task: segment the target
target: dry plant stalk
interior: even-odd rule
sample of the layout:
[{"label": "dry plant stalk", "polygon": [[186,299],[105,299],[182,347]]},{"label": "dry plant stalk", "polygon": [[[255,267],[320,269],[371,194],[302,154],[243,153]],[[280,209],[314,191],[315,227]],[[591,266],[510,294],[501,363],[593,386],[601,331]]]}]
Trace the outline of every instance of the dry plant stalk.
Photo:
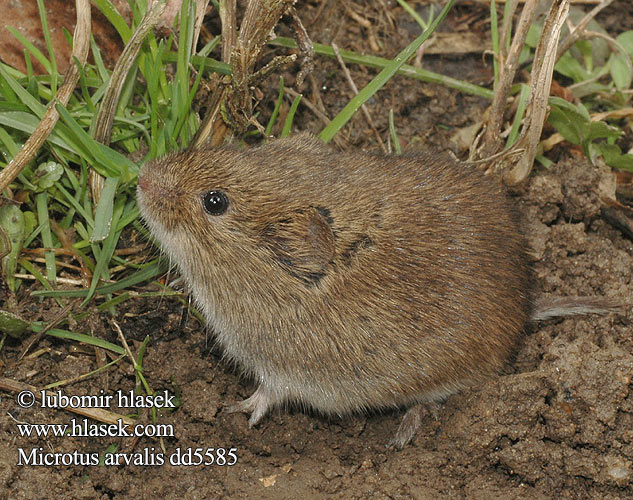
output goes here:
[{"label": "dry plant stalk", "polygon": [[[528,30],[535,16],[538,0],[526,0],[507,57],[504,49],[506,37],[510,27],[509,19],[504,19],[500,48],[499,79],[489,112],[482,144],[475,152],[474,159],[486,165],[489,170],[504,170],[503,181],[511,185],[522,182],[529,175],[538,150],[542,130],[549,110],[548,102],[554,67],[557,57],[560,34],[568,15],[569,7],[569,0],[554,0],[545,21],[535,53],[530,82],[530,98],[520,137],[510,150],[504,151],[501,133],[504,117],[504,112],[518,65],[518,59],[526,38]],[[518,0],[511,0],[510,13],[514,12]]]},{"label": "dry plant stalk", "polygon": [[[92,134],[95,140],[106,145],[109,145],[115,113],[126,78],[135,61],[139,51],[146,37],[159,21],[165,7],[165,3],[159,0],[150,4],[142,20],[125,47],[112,72],[102,101],[95,119]],[[94,170],[91,170],[89,179],[92,197],[94,201],[95,211],[103,186],[104,178]]]},{"label": "dry plant stalk", "polygon": [[[355,96],[358,94],[358,89],[345,63],[340,54],[337,44],[333,42],[332,47],[334,51],[348,83]],[[387,153],[387,149],[384,144],[377,129],[366,105],[362,103],[361,110],[377,141],[384,153]]]},{"label": "dry plant stalk", "polygon": [[586,30],[588,23],[603,9],[615,0],[601,0],[597,6],[591,10],[569,34],[559,44],[560,34],[568,16],[570,0],[554,0],[546,19],[534,56],[530,87],[530,98],[520,137],[510,150],[502,151],[503,143],[501,137],[504,110],[509,97],[509,92],[517,69],[518,57],[535,14],[538,0],[526,0],[508,54],[505,53],[506,38],[510,30],[511,18],[520,0],[508,0],[510,14],[503,22],[499,52],[499,82],[496,88],[484,134],[483,144],[474,151],[475,162],[485,164],[489,169],[504,170],[503,181],[511,185],[518,184],[528,177],[539,148],[541,133],[549,110],[548,101],[555,62],[580,38],[595,36]]},{"label": "dry plant stalk", "polygon": [[568,50],[572,47],[577,40],[581,38],[589,22],[603,9],[611,4],[615,0],[603,0],[600,4],[593,8],[574,28],[562,41],[558,48],[557,56],[557,60]]},{"label": "dry plant stalk", "polygon": [[236,36],[235,0],[220,0],[220,13],[222,25],[223,48],[222,52],[224,61],[232,65],[232,75],[226,76],[213,75],[210,86],[215,89],[208,100],[206,115],[190,147],[195,148],[205,144],[214,146],[226,141],[229,130],[240,132],[246,129],[247,125],[254,122],[252,115],[252,98],[251,87],[255,85],[271,72],[280,66],[294,60],[296,56],[278,57],[259,71],[253,71],[269,35],[279,20],[297,0],[249,0],[238,34]]},{"label": "dry plant stalk", "polygon": [[557,49],[561,31],[567,18],[569,10],[569,0],[555,0],[547,16],[535,53],[531,79],[531,87],[530,102],[527,109],[525,120],[521,135],[515,146],[515,149],[525,149],[524,154],[520,156],[513,168],[505,173],[504,180],[509,185],[517,184],[526,179],[530,172],[536,155],[543,127],[549,110],[548,103],[554,67],[557,57]]},{"label": "dry plant stalk", "polygon": [[[589,5],[598,4],[603,0],[570,0],[570,4],[581,5]],[[508,3],[515,0],[496,0],[496,4],[503,4]],[[479,0],[480,2],[489,4],[491,0]],[[525,3],[530,0],[517,0],[520,3]]]},{"label": "dry plant stalk", "polygon": [[222,28],[222,61],[230,65],[231,54],[236,43],[237,31],[236,4],[236,0],[221,0],[219,4],[219,11]]},{"label": "dry plant stalk", "polygon": [[64,81],[54,98],[50,102],[47,110],[36,129],[16,155],[0,174],[0,191],[4,191],[34,157],[46,139],[52,131],[59,118],[59,114],[55,104],[60,103],[65,106],[68,102],[80,78],[80,71],[74,60],[75,58],[82,67],[85,63],[88,55],[91,27],[91,15],[90,4],[88,0],[76,0],[76,8],[77,18],[73,38],[73,49],[68,67],[64,76]]},{"label": "dry plant stalk", "polygon": [[[126,424],[131,426],[135,425],[135,421],[124,415],[119,414],[99,408],[89,408],[68,406],[64,409],[73,413],[99,421],[110,424],[117,424],[119,419]],[[16,393],[23,391],[29,391],[37,395],[40,393],[40,389],[34,386],[8,378],[0,378],[0,390],[7,392]],[[53,397],[54,394],[48,391],[44,391],[45,397]]]},{"label": "dry plant stalk", "polygon": [[196,0],[195,12],[194,29],[194,36],[192,46],[194,50],[197,45],[202,25],[210,0]]},{"label": "dry plant stalk", "polygon": [[[500,46],[500,60],[498,61],[499,73],[498,83],[495,88],[493,99],[489,112],[489,120],[486,126],[483,145],[479,157],[484,158],[496,154],[502,147],[501,131],[503,123],[504,111],[519,63],[519,58],[529,29],[535,17],[538,0],[527,0],[521,13],[517,26],[515,35],[512,40],[508,54],[505,54],[505,46],[506,34],[510,29],[510,22],[504,19],[503,27],[506,31],[502,35]],[[516,0],[512,0],[513,4],[510,10],[514,12],[516,5]]]},{"label": "dry plant stalk", "polygon": [[295,32],[295,37],[302,57],[300,65],[300,70],[296,78],[296,86],[299,87],[303,84],[305,77],[314,71],[314,58],[315,52],[313,43],[308,34],[306,29],[303,25],[293,5],[288,10],[292,20],[292,26]]},{"label": "dry plant stalk", "polygon": [[[222,143],[228,130],[223,120],[218,119],[221,106],[225,99],[228,92],[227,84],[230,80],[215,73],[211,76],[208,87],[216,90],[208,97],[206,108],[206,114],[189,147],[191,149],[195,148],[206,142],[212,145],[218,145]],[[219,13],[222,29],[222,61],[230,65],[231,54],[236,42],[237,34],[236,0],[219,0]]]},{"label": "dry plant stalk", "polygon": [[165,3],[161,1],[155,1],[149,7],[139,25],[126,45],[113,70],[96,117],[92,134],[95,140],[104,144],[109,144],[116,109],[125,81],[130,70],[146,37],[159,20],[165,7]]}]

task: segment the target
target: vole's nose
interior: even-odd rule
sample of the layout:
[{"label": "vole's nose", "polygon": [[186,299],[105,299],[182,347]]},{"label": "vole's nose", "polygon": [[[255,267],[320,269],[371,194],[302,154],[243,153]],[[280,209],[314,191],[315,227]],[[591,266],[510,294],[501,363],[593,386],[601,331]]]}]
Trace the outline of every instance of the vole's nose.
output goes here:
[{"label": "vole's nose", "polygon": [[156,175],[159,174],[155,166],[151,164],[144,164],[140,169],[137,180],[138,186],[138,191],[142,192],[148,196],[154,196],[158,194],[156,191],[160,188],[161,185],[160,178]]},{"label": "vole's nose", "polygon": [[149,177],[144,169],[139,173],[138,180],[138,188],[141,190],[146,191],[148,190],[150,186]]},{"label": "vole's nose", "polygon": [[148,200],[160,200],[164,199],[173,200],[173,198],[169,196],[174,194],[173,186],[170,186],[166,180],[162,170],[155,165],[150,163],[143,166],[140,171],[137,180],[137,194]]}]

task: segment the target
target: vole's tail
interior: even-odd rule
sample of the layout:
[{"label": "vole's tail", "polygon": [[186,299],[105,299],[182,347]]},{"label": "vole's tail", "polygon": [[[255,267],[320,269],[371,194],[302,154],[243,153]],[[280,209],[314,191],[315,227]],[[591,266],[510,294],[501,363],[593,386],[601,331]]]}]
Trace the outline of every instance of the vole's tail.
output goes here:
[{"label": "vole's tail", "polygon": [[543,297],[536,300],[534,306],[530,319],[533,321],[540,321],[557,317],[562,317],[591,314],[606,314],[610,312],[617,312],[630,305],[614,299],[602,297],[588,296],[571,296],[569,297]]}]

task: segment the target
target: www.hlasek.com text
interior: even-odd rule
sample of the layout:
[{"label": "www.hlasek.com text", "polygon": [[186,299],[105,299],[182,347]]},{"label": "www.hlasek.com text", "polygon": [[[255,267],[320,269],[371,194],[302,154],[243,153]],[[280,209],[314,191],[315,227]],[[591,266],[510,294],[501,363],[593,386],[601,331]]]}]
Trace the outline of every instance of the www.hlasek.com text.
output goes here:
[{"label": "www.hlasek.com text", "polygon": [[121,419],[117,419],[116,424],[97,423],[91,422],[86,419],[78,419],[72,418],[69,424],[42,424],[16,423],[20,437],[38,437],[42,438],[51,437],[167,437],[174,437],[174,429],[172,424],[141,424],[131,425],[126,423]]}]

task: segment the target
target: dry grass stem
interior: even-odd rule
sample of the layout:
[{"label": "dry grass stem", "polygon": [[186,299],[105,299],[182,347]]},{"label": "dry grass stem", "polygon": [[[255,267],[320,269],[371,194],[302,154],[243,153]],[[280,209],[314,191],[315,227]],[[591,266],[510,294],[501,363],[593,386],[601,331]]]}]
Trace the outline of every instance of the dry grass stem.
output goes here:
[{"label": "dry grass stem", "polygon": [[53,320],[46,325],[42,330],[34,335],[29,341],[17,358],[17,361],[20,361],[28,353],[32,346],[39,342],[42,336],[48,331],[56,326],[70,313],[74,306],[78,304],[80,300],[76,300],[70,303],[55,316]]},{"label": "dry grass stem", "polygon": [[[305,98],[301,100],[300,104],[306,106],[309,110],[313,112],[316,117],[326,126],[330,123],[331,119],[326,115],[326,113],[308,99]],[[340,136],[340,134],[338,134],[333,137],[333,141],[339,148],[343,149],[347,148],[345,142]],[[299,96],[300,94],[292,88],[286,88],[284,92],[288,95],[291,100]]]},{"label": "dry grass stem", "polygon": [[[311,102],[307,99],[302,99],[301,104],[306,106],[309,110],[313,112],[316,117],[325,125],[329,124],[330,119],[327,115]],[[287,94],[293,99],[301,95],[298,92],[291,88],[287,88],[283,91]]]},{"label": "dry grass stem", "polygon": [[[352,77],[345,63],[340,55],[338,46],[334,43],[332,43],[332,47],[337,57],[337,59],[343,71],[347,81],[355,96],[358,94],[358,89],[354,82]],[[386,154],[387,150],[373,121],[366,105],[362,104],[361,109],[381,148]]]},{"label": "dry grass stem", "polygon": [[[135,421],[123,415],[97,408],[91,408],[73,407],[69,405],[63,409],[73,413],[93,419],[102,422],[110,424],[117,424],[118,420],[122,420],[126,425],[135,426]],[[27,390],[35,394],[39,394],[39,389],[34,386],[6,378],[0,378],[0,389],[7,392],[18,393]],[[43,391],[46,397],[52,397],[54,394],[48,391]]]},{"label": "dry grass stem", "polygon": [[133,354],[131,350],[119,325],[116,320],[112,319],[111,323],[117,333],[117,335],[130,361],[135,369],[136,370],[138,366],[136,358]]},{"label": "dry grass stem", "polygon": [[228,64],[230,64],[231,55],[236,43],[237,35],[236,4],[236,0],[220,0],[219,5],[219,11],[222,30],[222,61]]},{"label": "dry grass stem", "polygon": [[315,53],[313,43],[308,34],[303,24],[294,7],[295,6],[290,6],[289,13],[292,20],[292,24],[299,49],[301,57],[301,67],[296,79],[296,86],[299,87],[303,84],[305,77],[312,73],[314,66],[314,57]]},{"label": "dry grass stem", "polygon": [[231,76],[213,76],[210,84],[215,90],[210,96],[207,103],[205,117],[189,148],[196,148],[206,144],[213,146],[225,143],[233,132],[242,133],[252,122],[252,87],[269,73],[280,66],[294,60],[295,56],[276,58],[258,72],[253,71],[270,34],[279,20],[294,4],[296,0],[249,0],[240,27],[239,34],[235,38],[234,33],[236,23],[233,19],[234,2],[229,0],[220,3],[221,18],[223,26],[223,58],[233,66]]},{"label": "dry grass stem", "polygon": [[[134,63],[143,42],[150,31],[159,22],[166,4],[158,0],[154,0],[153,4],[149,7],[130,40],[126,45],[113,70],[101,104],[98,110],[94,123],[92,134],[95,140],[104,144],[109,145],[114,117],[121,93],[128,74]],[[90,181],[91,193],[94,201],[95,209],[100,197],[104,181],[103,177],[94,170],[90,171]]]},{"label": "dry grass stem", "polygon": [[600,3],[588,13],[583,18],[563,40],[560,44],[557,51],[557,60],[568,50],[573,46],[576,41],[582,37],[582,33],[586,28],[589,22],[603,9],[611,4],[615,0],[600,0]]},{"label": "dry grass stem", "polygon": [[73,38],[73,49],[68,67],[64,76],[64,82],[50,103],[47,110],[36,129],[16,155],[0,173],[0,191],[4,191],[19,174],[22,170],[35,156],[46,139],[52,131],[59,118],[56,106],[57,102],[66,105],[80,78],[80,72],[74,60],[76,59],[81,66],[85,64],[88,54],[91,29],[91,17],[90,4],[88,0],[76,0],[76,8],[77,18]]},{"label": "dry grass stem", "polygon": [[506,52],[506,46],[508,42],[508,38],[511,33],[511,27],[515,12],[518,4],[518,0],[510,0],[510,4],[507,11],[507,15],[504,15],[503,23],[501,29],[501,35],[499,41],[499,57],[500,61],[504,61],[507,55]]},{"label": "dry grass stem", "polygon": [[[523,8],[507,57],[503,60],[498,61],[499,71],[498,84],[495,89],[493,100],[489,112],[489,118],[484,135],[484,141],[481,149],[480,158],[488,157],[498,152],[502,145],[501,132],[505,108],[516,72],[519,66],[519,58],[529,29],[535,16],[539,0],[527,0]],[[504,22],[504,26],[509,30],[510,26]]]},{"label": "dry grass stem", "polygon": [[569,9],[569,0],[554,0],[545,22],[535,53],[531,79],[531,92],[525,120],[521,136],[514,147],[525,148],[525,154],[521,156],[515,166],[504,175],[504,181],[508,184],[512,185],[522,182],[529,174],[536,156],[543,126],[549,110],[548,102],[556,57],[557,48],[561,31],[566,21]]},{"label": "dry grass stem", "polygon": [[199,37],[202,27],[204,18],[206,14],[210,0],[196,0],[196,7],[194,25],[194,34],[192,46],[195,49],[197,45]]}]

